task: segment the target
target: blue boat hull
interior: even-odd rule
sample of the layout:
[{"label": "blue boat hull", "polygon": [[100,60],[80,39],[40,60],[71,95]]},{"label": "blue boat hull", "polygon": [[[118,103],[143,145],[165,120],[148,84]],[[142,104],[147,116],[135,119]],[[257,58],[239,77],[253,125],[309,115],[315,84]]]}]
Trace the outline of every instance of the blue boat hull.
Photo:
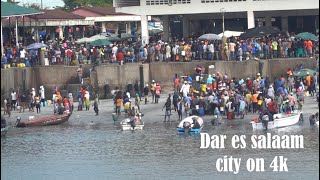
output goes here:
[{"label": "blue boat hull", "polygon": [[[199,128],[195,128],[197,129],[191,128],[189,133],[195,134],[199,134],[201,132],[202,128],[203,127]],[[186,133],[184,128],[176,128],[178,133],[178,134],[182,134]]]}]

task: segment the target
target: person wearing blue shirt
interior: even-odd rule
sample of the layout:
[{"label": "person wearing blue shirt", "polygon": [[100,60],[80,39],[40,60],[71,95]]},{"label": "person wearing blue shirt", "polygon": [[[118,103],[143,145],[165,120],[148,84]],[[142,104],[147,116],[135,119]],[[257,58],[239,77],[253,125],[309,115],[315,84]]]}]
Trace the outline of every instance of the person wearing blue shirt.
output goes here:
[{"label": "person wearing blue shirt", "polygon": [[193,79],[190,77],[190,75],[187,76],[187,81],[190,82],[192,82]]},{"label": "person wearing blue shirt", "polygon": [[264,92],[265,86],[265,80],[262,76],[260,82],[260,91]]}]

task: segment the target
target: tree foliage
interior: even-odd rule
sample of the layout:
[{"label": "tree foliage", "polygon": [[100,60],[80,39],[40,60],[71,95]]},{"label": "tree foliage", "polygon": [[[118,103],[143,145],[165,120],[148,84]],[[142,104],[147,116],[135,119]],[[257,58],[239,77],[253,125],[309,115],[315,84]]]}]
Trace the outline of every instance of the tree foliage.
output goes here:
[{"label": "tree foliage", "polygon": [[68,10],[70,10],[84,6],[108,6],[112,5],[113,1],[114,0],[63,0],[63,1],[65,4],[64,8]]}]

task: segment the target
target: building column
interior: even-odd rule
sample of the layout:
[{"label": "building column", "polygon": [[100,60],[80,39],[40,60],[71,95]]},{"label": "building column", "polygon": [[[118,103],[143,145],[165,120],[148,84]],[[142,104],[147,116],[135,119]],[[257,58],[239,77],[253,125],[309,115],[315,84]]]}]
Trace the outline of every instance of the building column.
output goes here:
[{"label": "building column", "polygon": [[130,21],[126,23],[126,33],[132,34],[131,33],[131,22]]},{"label": "building column", "polygon": [[282,32],[287,32],[288,30],[288,16],[283,16],[285,17],[281,17],[281,28]]},{"label": "building column", "polygon": [[3,36],[3,25],[1,21],[1,51],[3,55],[4,53],[4,49]]},{"label": "building column", "polygon": [[61,26],[59,26],[59,39],[63,39],[64,38],[63,35],[63,27]]},{"label": "building column", "polygon": [[15,24],[16,22],[15,30],[16,39],[15,37],[16,40],[16,47],[19,47],[18,34],[18,17],[14,18],[16,19]]},{"label": "building column", "polygon": [[101,24],[101,32],[106,32],[106,24],[107,23],[103,22]]},{"label": "building column", "polygon": [[265,17],[265,26],[272,26],[272,20],[271,19],[273,18],[269,17]]},{"label": "building column", "polygon": [[141,15],[141,34],[142,44],[143,46],[147,44],[149,44],[149,38],[148,23],[148,16],[146,15]]},{"label": "building column", "polygon": [[165,16],[164,15],[162,19],[163,23],[163,41],[168,42],[169,40],[169,17],[170,16],[166,15]]},{"label": "building column", "polygon": [[185,15],[183,18],[183,37],[189,37],[189,26],[190,28],[189,24],[190,24],[189,20]]},{"label": "building column", "polygon": [[252,11],[247,11],[247,17],[248,25],[248,29],[253,28],[255,27],[255,23],[254,12]]}]

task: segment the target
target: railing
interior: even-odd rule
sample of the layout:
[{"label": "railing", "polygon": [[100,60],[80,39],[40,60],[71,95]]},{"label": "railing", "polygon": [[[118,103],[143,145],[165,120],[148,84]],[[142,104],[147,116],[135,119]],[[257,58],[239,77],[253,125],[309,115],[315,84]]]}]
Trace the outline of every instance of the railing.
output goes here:
[{"label": "railing", "polygon": [[140,6],[140,0],[115,0],[114,2],[114,6],[117,7],[123,7],[136,6]]}]

